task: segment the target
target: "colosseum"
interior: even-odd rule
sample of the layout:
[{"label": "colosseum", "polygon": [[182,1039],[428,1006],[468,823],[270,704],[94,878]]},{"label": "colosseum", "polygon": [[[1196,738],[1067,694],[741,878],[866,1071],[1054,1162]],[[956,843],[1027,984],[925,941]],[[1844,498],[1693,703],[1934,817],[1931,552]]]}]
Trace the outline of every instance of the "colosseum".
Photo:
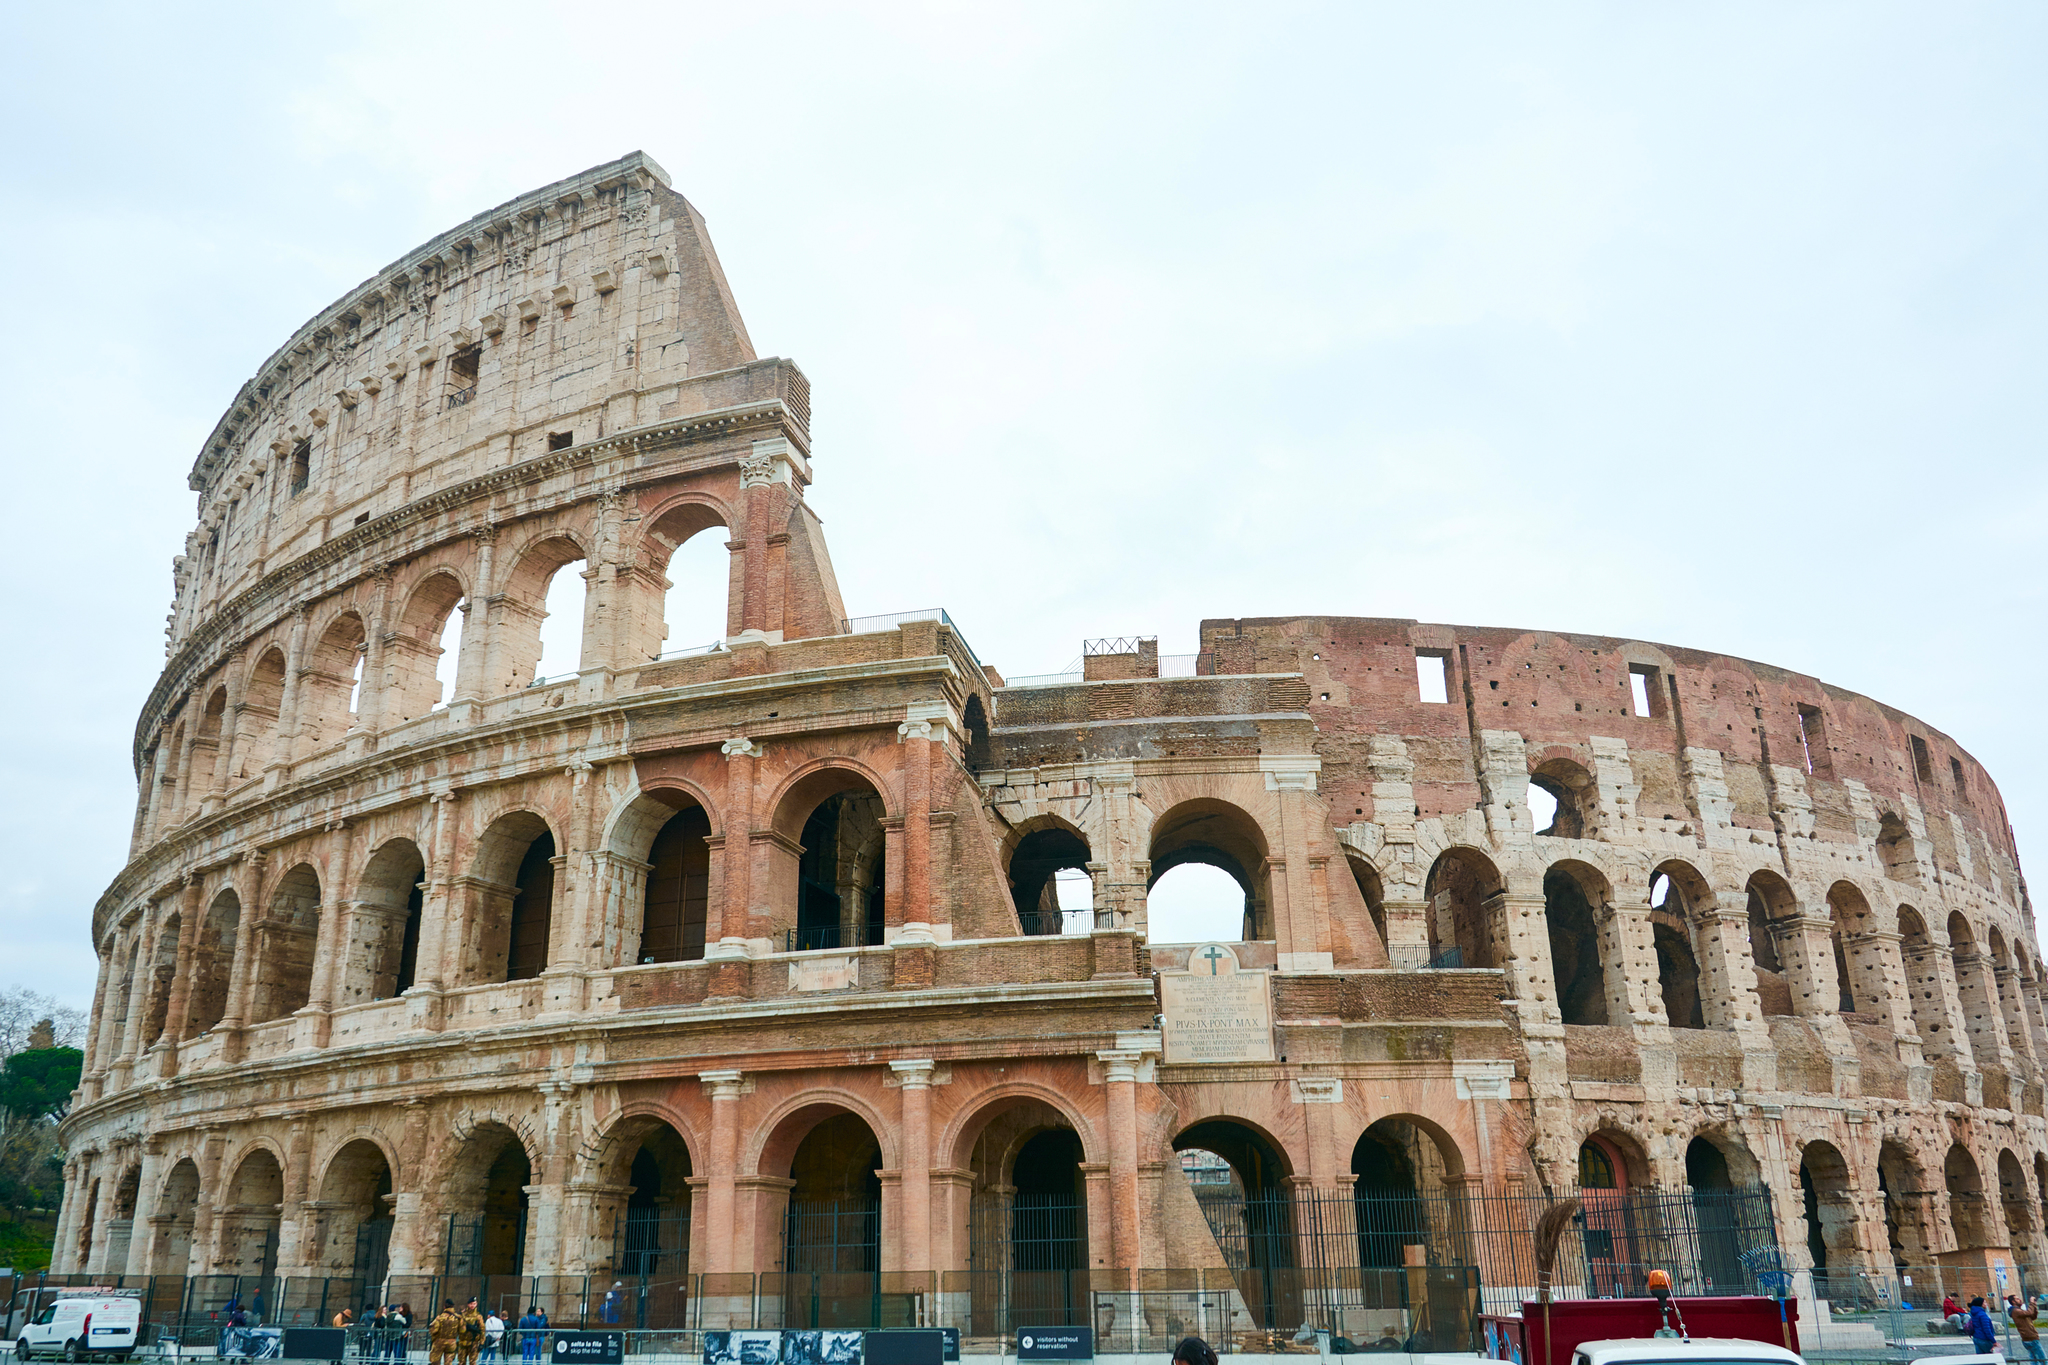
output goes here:
[{"label": "colosseum", "polygon": [[[1529,1228],[1552,1200],[1581,1199],[1557,1272],[1574,1293],[1630,1292],[1656,1264],[1699,1293],[1789,1269],[1808,1314],[1951,1277],[2048,1266],[2047,981],[2014,840],[1991,777],[1947,735],[1880,702],[1774,666],[1646,641],[1356,616],[1203,620],[1195,656],[1161,658],[1152,637],[1089,642],[1072,673],[1005,680],[942,609],[853,617],[837,586],[814,493],[810,382],[793,361],[757,356],[700,214],[638,153],[502,204],[410,252],[301,326],[236,395],[191,468],[199,519],[176,563],[166,666],[139,714],[132,853],[93,911],[100,974],[82,1086],[71,1114],[56,1271],[148,1284],[157,1316],[263,1291],[274,1319],[320,1321],[342,1302],[463,1292],[635,1328],[947,1325],[983,1342],[1028,1323],[1092,1323],[1101,1350],[1142,1348],[1196,1327],[1242,1351],[1306,1337],[1462,1344],[1473,1304],[1510,1302],[1534,1283]],[[1188,863],[1219,869],[1243,889],[1242,927],[1195,943],[1149,932],[1153,885]],[[697,536],[723,537],[724,634],[708,647],[670,647],[670,562]],[[537,676],[549,589],[581,580],[581,653],[571,672]]]}]

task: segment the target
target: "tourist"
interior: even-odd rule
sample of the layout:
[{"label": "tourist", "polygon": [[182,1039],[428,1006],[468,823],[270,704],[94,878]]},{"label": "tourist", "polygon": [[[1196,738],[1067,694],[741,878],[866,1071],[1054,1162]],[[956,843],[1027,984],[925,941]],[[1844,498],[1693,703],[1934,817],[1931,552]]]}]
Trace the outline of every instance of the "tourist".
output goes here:
[{"label": "tourist", "polygon": [[1176,1346],[1171,1359],[1174,1365],[1218,1365],[1216,1352],[1204,1339],[1191,1335],[1181,1339]]},{"label": "tourist", "polygon": [[501,1342],[505,1331],[505,1322],[494,1308],[485,1318],[483,1346],[479,1359],[486,1362],[496,1362],[499,1358]]},{"label": "tourist", "polygon": [[1982,1296],[1974,1296],[1969,1303],[1968,1323],[1976,1354],[1995,1354],[1997,1345],[1997,1329],[1989,1315]]},{"label": "tourist", "polygon": [[2040,1310],[2015,1294],[2007,1294],[2007,1315],[2028,1355],[2029,1359],[2037,1365],[2048,1365],[2048,1358],[2045,1358],[2036,1323]]},{"label": "tourist", "polygon": [[408,1302],[391,1306],[386,1315],[387,1330],[385,1340],[386,1352],[390,1360],[401,1361],[408,1359],[410,1351],[409,1331],[413,1321],[412,1311]]},{"label": "tourist", "polygon": [[601,1319],[608,1325],[615,1325],[619,1322],[623,1297],[622,1290],[622,1281],[615,1281],[601,1303]]},{"label": "tourist", "polygon": [[545,1326],[545,1319],[537,1304],[533,1304],[519,1320],[522,1361],[537,1361],[540,1355],[541,1337],[540,1328]]}]

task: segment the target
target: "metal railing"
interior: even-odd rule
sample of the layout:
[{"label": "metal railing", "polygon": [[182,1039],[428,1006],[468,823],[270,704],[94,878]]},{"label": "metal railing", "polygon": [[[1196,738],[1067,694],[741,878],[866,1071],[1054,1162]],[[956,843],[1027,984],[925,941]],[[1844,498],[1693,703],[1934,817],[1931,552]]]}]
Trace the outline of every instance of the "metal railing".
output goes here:
[{"label": "metal railing", "polygon": [[1082,670],[1073,670],[1057,673],[1033,675],[1022,675],[1005,678],[1005,688],[1047,687],[1079,684],[1085,680]]},{"label": "metal railing", "polygon": [[1465,965],[1463,948],[1458,946],[1453,946],[1429,959],[1426,965],[1427,969],[1462,969]]}]

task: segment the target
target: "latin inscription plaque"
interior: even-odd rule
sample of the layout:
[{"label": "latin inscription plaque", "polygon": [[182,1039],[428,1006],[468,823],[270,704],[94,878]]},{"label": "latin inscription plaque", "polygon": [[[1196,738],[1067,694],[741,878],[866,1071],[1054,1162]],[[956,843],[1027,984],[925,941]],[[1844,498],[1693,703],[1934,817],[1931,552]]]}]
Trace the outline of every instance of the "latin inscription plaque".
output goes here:
[{"label": "latin inscription plaque", "polygon": [[1161,974],[1163,1017],[1163,1059],[1167,1064],[1274,1061],[1269,972],[1240,972],[1233,950],[1222,944],[1199,944],[1190,953],[1188,972]]}]

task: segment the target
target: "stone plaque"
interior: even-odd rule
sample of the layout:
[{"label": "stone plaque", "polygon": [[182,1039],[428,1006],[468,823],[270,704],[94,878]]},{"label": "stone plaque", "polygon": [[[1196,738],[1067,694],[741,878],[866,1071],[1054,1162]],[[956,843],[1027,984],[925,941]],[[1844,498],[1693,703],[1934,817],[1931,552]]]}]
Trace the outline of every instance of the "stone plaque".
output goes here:
[{"label": "stone plaque", "polygon": [[1163,1058],[1169,1064],[1209,1062],[1221,1063],[1274,1061],[1270,997],[1270,974],[1262,971],[1240,972],[1234,952],[1223,944],[1202,944],[1190,951],[1189,972],[1162,974]]}]

